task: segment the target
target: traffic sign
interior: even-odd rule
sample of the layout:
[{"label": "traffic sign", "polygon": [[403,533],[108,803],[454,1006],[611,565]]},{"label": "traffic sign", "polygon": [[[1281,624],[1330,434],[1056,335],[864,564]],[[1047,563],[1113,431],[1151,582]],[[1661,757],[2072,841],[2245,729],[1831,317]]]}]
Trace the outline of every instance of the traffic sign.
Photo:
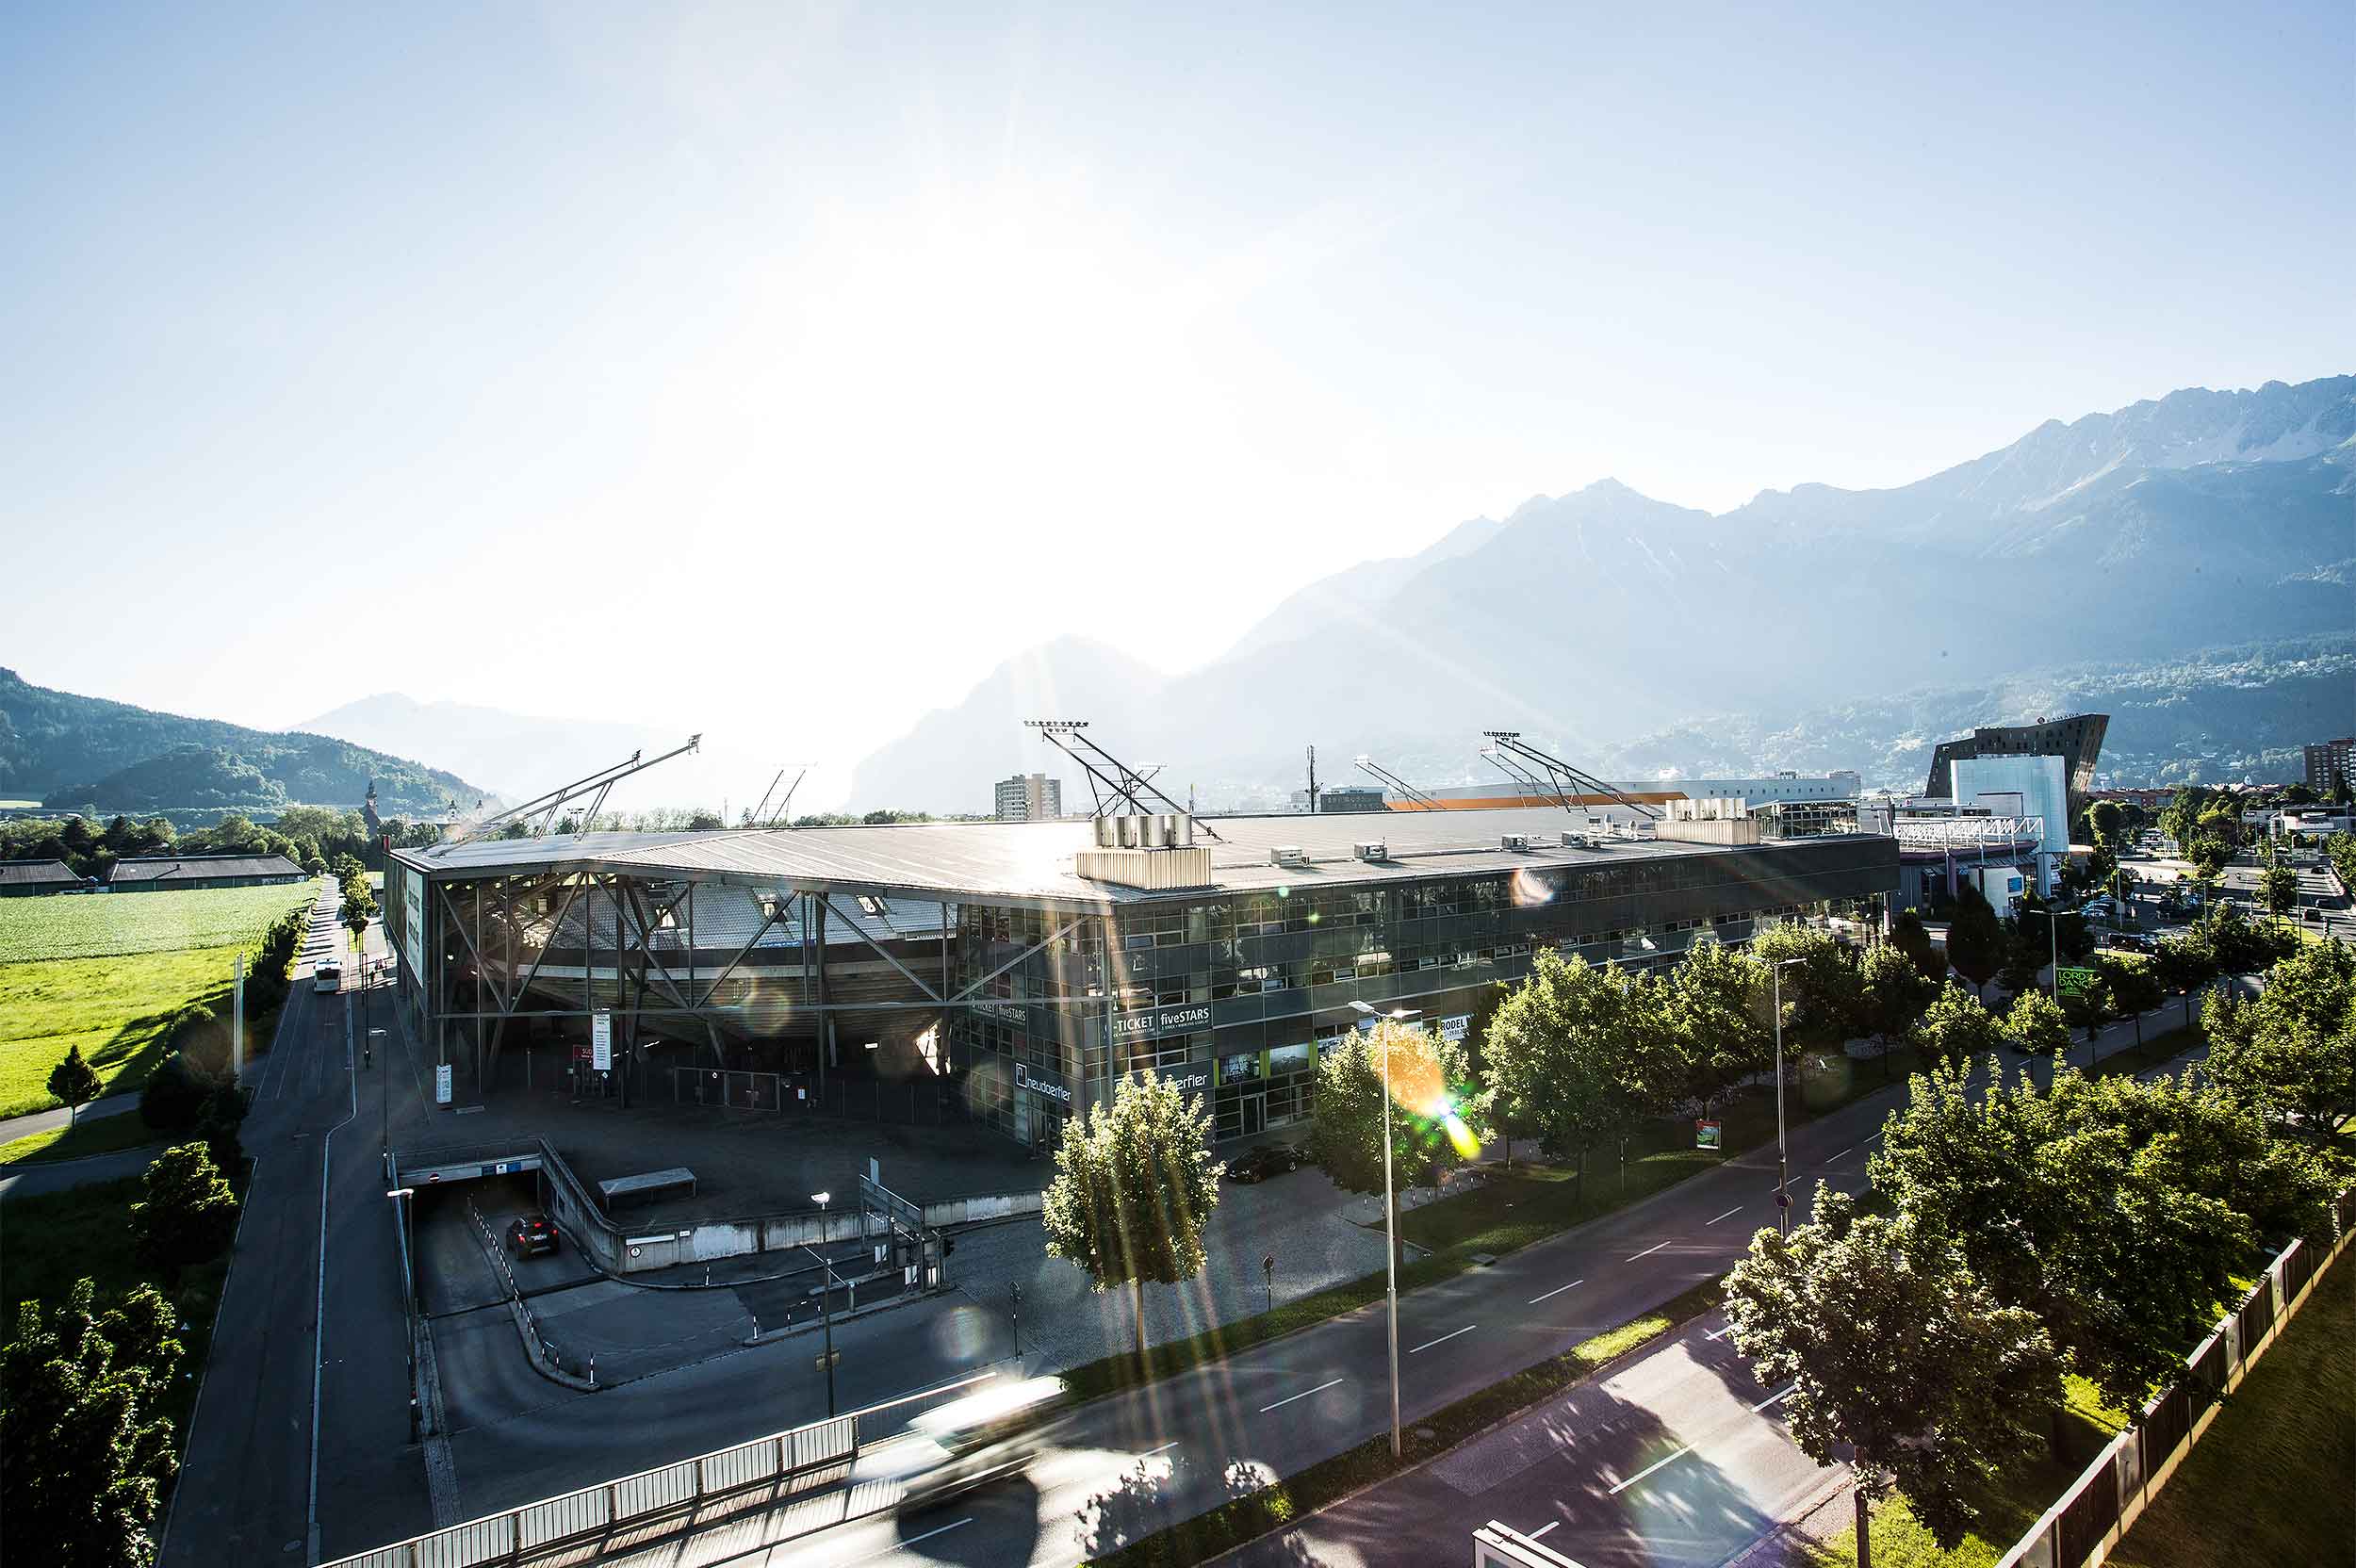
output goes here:
[{"label": "traffic sign", "polygon": [[1787,1191],[1779,1190],[1774,1195],[1777,1208],[1789,1208],[1792,1203],[1791,1196]]}]

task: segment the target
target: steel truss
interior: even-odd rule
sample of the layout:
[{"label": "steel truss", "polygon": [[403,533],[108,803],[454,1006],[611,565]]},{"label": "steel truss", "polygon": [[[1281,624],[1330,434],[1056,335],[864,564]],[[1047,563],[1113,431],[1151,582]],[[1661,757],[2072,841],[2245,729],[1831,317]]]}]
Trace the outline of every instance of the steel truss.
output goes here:
[{"label": "steel truss", "polygon": [[[1173,813],[1192,816],[1190,811],[1150,782],[1159,767],[1132,768],[1081,733],[1087,727],[1087,721],[1032,719],[1022,721],[1078,764],[1088,776],[1093,804],[1092,816],[1108,815],[1107,806],[1125,804],[1130,814],[1154,815],[1154,808],[1145,803],[1149,798]],[[1195,830],[1216,841],[1226,841],[1214,829],[1198,821]]]},{"label": "steel truss", "polygon": [[1663,814],[1653,806],[1636,800],[1573,765],[1523,740],[1519,731],[1482,731],[1499,751],[1508,752],[1535,769],[1543,770],[1554,786],[1554,793],[1564,798],[1565,810],[1571,809],[1567,797],[1575,793],[1600,795],[1647,820],[1659,821]]}]

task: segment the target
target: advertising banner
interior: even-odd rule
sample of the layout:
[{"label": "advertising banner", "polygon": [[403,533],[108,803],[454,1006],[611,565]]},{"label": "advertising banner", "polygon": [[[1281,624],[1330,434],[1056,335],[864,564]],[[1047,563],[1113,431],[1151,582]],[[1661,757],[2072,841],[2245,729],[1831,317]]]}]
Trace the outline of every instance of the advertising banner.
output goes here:
[{"label": "advertising banner", "polygon": [[610,1009],[597,1009],[592,1015],[592,1065],[597,1071],[609,1071],[612,1066],[612,1019]]},{"label": "advertising banner", "polygon": [[1036,1069],[1018,1061],[1014,1066],[1014,1081],[1016,1088],[1067,1107],[1072,1103],[1072,1092],[1058,1075]]},{"label": "advertising banner", "polygon": [[1208,1059],[1196,1059],[1179,1063],[1133,1069],[1133,1075],[1157,1077],[1175,1086],[1184,1093],[1208,1095],[1211,1089],[1211,1066]]},{"label": "advertising banner", "polygon": [[402,906],[402,952],[413,980],[421,989],[426,986],[424,931],[424,914],[428,888],[424,877],[396,863],[391,868],[401,874],[401,896]]},{"label": "advertising banner", "polygon": [[1696,1148],[1702,1150],[1717,1150],[1721,1148],[1722,1124],[1716,1119],[1696,1119]]},{"label": "advertising banner", "polygon": [[1117,1013],[1109,1021],[1111,1043],[1116,1044],[1209,1028],[1212,1021],[1212,1008],[1209,1003],[1173,1004],[1146,1012]]}]

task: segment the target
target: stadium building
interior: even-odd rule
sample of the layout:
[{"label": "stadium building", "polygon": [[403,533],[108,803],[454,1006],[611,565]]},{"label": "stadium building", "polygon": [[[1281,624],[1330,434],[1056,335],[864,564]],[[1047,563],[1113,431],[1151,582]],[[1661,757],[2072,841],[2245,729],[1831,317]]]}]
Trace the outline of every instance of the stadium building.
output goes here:
[{"label": "stadium building", "polygon": [[1319,1054],[1358,1022],[1351,1003],[1413,1010],[1456,1035],[1497,982],[1520,978],[1543,948],[1623,965],[1665,965],[1700,937],[1741,943],[1773,922],[1867,907],[1898,887],[1898,842],[1852,831],[1762,842],[1753,823],[1661,823],[1657,837],[1580,834],[1563,810],[1523,808],[1464,812],[1189,819],[1186,815],[480,840],[391,854],[384,922],[398,950],[402,996],[430,1048],[457,1072],[456,1099],[471,1099],[518,1081],[500,1059],[517,1042],[557,1038],[582,1052],[597,1010],[610,1014],[612,1075],[625,1093],[670,1102],[696,1079],[758,1068],[785,1098],[848,1109],[929,1096],[1039,1147],[1129,1073],[1154,1073],[1211,1096],[1219,1138],[1243,1137],[1307,1118]]}]

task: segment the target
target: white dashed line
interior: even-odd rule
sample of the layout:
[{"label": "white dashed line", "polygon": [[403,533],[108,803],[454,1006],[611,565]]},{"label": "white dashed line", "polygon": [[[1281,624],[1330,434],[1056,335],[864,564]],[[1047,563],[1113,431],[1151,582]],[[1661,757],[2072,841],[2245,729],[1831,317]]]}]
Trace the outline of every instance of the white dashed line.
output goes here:
[{"label": "white dashed line", "polygon": [[944,1534],[973,1522],[972,1517],[968,1516],[920,1534],[904,1538],[890,1548],[859,1558],[844,1560],[843,1568],[848,1568],[848,1564],[870,1561],[882,1557],[892,1555],[900,1550],[916,1543]]},{"label": "white dashed line", "polygon": [[1779,1402],[1792,1394],[1796,1389],[1795,1383],[1750,1407],[1753,1413],[1757,1413]]},{"label": "white dashed line", "polygon": [[1539,1539],[1558,1527],[1562,1521],[1557,1518],[1529,1533],[1529,1539]]},{"label": "white dashed line", "polygon": [[1139,1457],[1152,1457],[1168,1451],[1180,1446],[1180,1440],[1173,1440],[1160,1446],[1143,1451]]},{"label": "white dashed line", "polygon": [[1339,1384],[1346,1380],[1338,1377],[1317,1386],[1279,1400],[1268,1406],[1260,1407],[1259,1413],[1265,1413]]},{"label": "white dashed line", "polygon": [[1632,1263],[1660,1250],[1671,1244],[1665,1240],[1626,1260],[1627,1263]]},{"label": "white dashed line", "polygon": [[1408,1353],[1419,1353],[1424,1350],[1470,1331],[1478,1325],[1469,1323],[1464,1327],[1421,1345],[1413,1348]]},{"label": "white dashed line", "polygon": [[1584,1283],[1582,1279],[1573,1281],[1567,1284],[1556,1287],[1530,1298],[1526,1304],[1536,1304],[1555,1296]]},{"label": "white dashed line", "polygon": [[1713,1225],[1727,1217],[1741,1211],[1743,1205],[1738,1205],[1707,1221],[1707,1225]]},{"label": "white dashed line", "polygon": [[1679,1448],[1625,1480],[1619,1482],[1609,1488],[1609,1494],[1615,1495],[1666,1465],[1693,1451],[1693,1446],[1688,1445]]}]

